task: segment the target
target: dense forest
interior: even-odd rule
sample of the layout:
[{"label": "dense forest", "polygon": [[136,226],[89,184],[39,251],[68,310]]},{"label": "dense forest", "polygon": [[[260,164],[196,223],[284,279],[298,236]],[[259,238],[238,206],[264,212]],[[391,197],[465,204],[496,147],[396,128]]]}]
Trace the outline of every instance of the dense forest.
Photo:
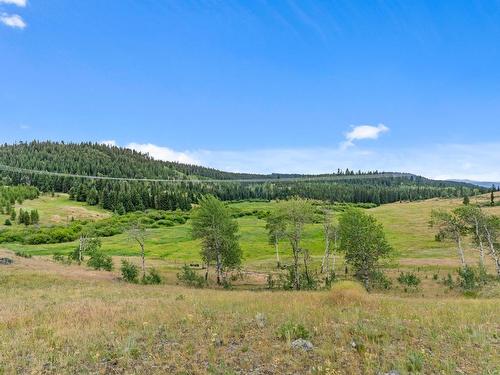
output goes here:
[{"label": "dense forest", "polygon": [[[407,200],[417,200],[438,197],[455,197],[468,196],[487,191],[472,185],[463,183],[431,180],[410,174],[338,170],[331,174],[312,176],[279,174],[263,175],[224,172],[219,170],[192,165],[154,160],[149,156],[132,150],[92,143],[32,142],[0,146],[0,164],[7,167],[89,176],[174,180],[173,182],[123,181],[100,179],[91,179],[7,170],[0,170],[3,185],[35,187],[43,192],[60,192],[69,193],[72,199],[82,201],[121,213],[152,208],[163,210],[188,209],[204,194],[211,193],[223,200],[268,199],[282,199],[294,196],[338,202],[374,203],[379,204]],[[288,179],[305,177],[311,180],[292,181]],[[204,181],[208,179],[227,180],[218,182]]]}]

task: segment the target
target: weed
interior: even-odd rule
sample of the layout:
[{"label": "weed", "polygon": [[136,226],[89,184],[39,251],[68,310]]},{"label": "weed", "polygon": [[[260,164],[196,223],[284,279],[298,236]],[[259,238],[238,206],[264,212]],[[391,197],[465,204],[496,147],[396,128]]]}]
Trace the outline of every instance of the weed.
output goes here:
[{"label": "weed", "polygon": [[310,335],[309,331],[301,324],[297,324],[289,321],[281,325],[278,330],[277,333],[278,338],[282,340],[291,341],[301,338],[302,339],[309,339]]}]

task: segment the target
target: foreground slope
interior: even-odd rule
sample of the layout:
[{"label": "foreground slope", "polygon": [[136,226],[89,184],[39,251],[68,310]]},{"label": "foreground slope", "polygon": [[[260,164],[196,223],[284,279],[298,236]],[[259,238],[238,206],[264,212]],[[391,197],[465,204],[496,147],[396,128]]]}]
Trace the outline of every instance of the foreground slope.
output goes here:
[{"label": "foreground slope", "polygon": [[[385,372],[396,370],[402,372],[488,374],[498,373],[500,366],[498,354],[500,321],[498,310],[499,300],[452,298],[442,300],[368,295],[358,286],[348,283],[336,284],[332,291],[307,293],[195,290],[174,286],[144,286],[127,284],[81,269],[76,275],[65,267],[42,259],[24,259],[15,257],[15,265],[0,267],[0,373],[140,373],[144,374],[177,373],[242,373],[265,374],[283,373],[354,374]],[[287,322],[304,325],[315,348],[308,352],[291,349],[289,342],[276,337],[280,327]],[[259,312],[264,316],[258,325],[255,317]]]}]

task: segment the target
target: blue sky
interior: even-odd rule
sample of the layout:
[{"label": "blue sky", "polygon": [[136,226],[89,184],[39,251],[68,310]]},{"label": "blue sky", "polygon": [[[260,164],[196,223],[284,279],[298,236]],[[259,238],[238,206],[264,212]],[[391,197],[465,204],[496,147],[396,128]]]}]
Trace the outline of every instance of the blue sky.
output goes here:
[{"label": "blue sky", "polygon": [[326,172],[342,168],[409,171],[437,178],[467,178],[500,181],[500,2],[466,0],[430,1],[282,0],[221,1],[167,0],[76,1],[62,0],[0,0],[0,142],[40,139],[75,141],[105,141],[146,151],[158,158],[198,163],[228,170],[256,172]]}]

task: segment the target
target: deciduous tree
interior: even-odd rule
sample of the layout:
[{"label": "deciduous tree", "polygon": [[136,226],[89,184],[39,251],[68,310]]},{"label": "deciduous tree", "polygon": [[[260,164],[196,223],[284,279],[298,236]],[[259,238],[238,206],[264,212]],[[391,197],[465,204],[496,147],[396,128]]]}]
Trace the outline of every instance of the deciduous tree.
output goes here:
[{"label": "deciduous tree", "polygon": [[192,234],[193,238],[202,240],[202,246],[201,255],[207,266],[206,278],[208,278],[208,268],[211,263],[215,261],[217,276],[217,284],[220,285],[222,280],[222,274],[224,270],[237,268],[241,263],[242,253],[239,245],[237,233],[238,231],[238,223],[232,218],[230,210],[218,199],[211,195],[207,195],[200,199],[198,207],[194,209],[191,219],[192,225]]},{"label": "deciduous tree", "polygon": [[388,257],[392,253],[392,248],[386,240],[382,225],[376,221],[374,217],[357,208],[351,208],[342,213],[339,220],[340,232],[340,250],[345,253],[346,262],[352,266],[356,272],[356,276],[364,282],[366,288],[369,289],[370,285],[370,278],[376,270],[377,265],[380,258]]}]

